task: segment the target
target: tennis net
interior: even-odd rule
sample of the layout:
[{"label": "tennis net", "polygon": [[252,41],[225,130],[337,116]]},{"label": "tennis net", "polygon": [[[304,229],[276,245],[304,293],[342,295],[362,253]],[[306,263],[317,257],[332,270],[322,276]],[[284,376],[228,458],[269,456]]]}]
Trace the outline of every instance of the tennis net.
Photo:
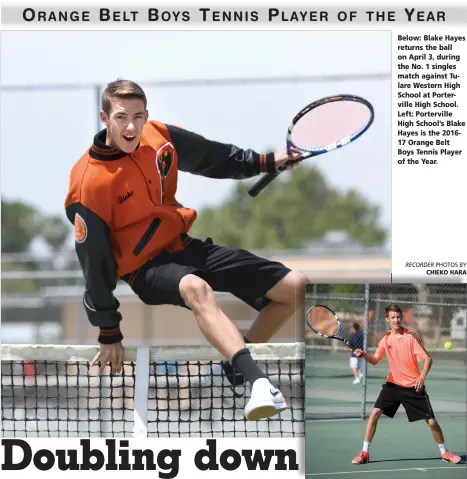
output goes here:
[{"label": "tennis net", "polygon": [[274,418],[258,421],[245,421],[244,408],[249,396],[249,388],[239,396],[233,395],[231,389],[219,386],[221,355],[214,348],[199,346],[175,346],[126,348],[123,374],[113,375],[107,370],[99,377],[97,368],[90,369],[89,363],[99,349],[91,346],[57,346],[1,345],[1,436],[6,437],[192,437],[291,437],[304,436],[304,345],[299,343],[248,345],[253,357],[270,379],[281,390],[290,408]]}]

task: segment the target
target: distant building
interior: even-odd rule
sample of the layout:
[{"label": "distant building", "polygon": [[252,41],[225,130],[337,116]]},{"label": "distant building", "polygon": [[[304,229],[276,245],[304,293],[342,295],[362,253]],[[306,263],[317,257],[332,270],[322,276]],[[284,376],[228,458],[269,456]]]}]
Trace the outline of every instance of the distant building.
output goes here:
[{"label": "distant building", "polygon": [[[3,342],[85,344],[96,344],[96,329],[89,324],[81,303],[83,288],[82,274],[80,270],[62,272],[58,271],[23,273],[6,271],[2,273],[2,282],[36,279],[45,284],[59,284],[65,274],[68,280],[73,279],[76,286],[44,286],[38,294],[8,294],[4,292],[2,298],[2,328],[0,337]],[[300,271],[307,275],[313,283],[336,282],[386,282],[390,281],[391,263],[390,254],[386,251],[348,247],[347,252],[344,247],[334,249],[329,246],[315,244],[302,251],[258,252],[258,254],[280,261],[292,269]],[[206,344],[206,340],[199,331],[192,313],[184,308],[169,306],[150,307],[142,304],[126,284],[120,283],[115,293],[121,303],[121,311],[123,315],[122,329],[126,345],[143,343],[160,344],[171,342],[179,344]],[[246,331],[256,316],[254,310],[231,295],[218,293],[219,302],[226,313],[233,319],[240,330]],[[275,336],[274,341],[300,341],[303,336],[303,317],[289,323]]]}]

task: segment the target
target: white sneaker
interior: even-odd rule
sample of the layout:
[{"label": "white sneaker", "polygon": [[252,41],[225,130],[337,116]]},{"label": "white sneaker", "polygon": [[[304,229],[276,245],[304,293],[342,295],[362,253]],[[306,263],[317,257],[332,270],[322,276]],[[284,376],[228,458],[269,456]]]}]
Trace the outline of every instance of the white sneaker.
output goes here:
[{"label": "white sneaker", "polygon": [[271,417],[283,411],[288,408],[283,396],[281,392],[271,384],[267,378],[260,378],[254,382],[251,391],[251,395],[250,399],[245,407],[245,417],[251,421],[255,421]]},{"label": "white sneaker", "polygon": [[360,377],[356,378],[355,378],[352,384],[360,384],[361,382],[361,381]]}]

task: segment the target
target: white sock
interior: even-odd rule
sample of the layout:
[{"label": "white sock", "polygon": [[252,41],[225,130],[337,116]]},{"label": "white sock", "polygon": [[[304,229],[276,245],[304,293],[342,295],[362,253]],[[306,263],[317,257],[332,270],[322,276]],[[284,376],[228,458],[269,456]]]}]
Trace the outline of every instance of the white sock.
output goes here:
[{"label": "white sock", "polygon": [[363,449],[361,449],[365,452],[368,452],[369,451],[370,443],[371,442],[366,442],[364,441],[363,445]]},{"label": "white sock", "polygon": [[442,444],[438,444],[438,446],[442,455],[443,454],[446,452],[446,448],[444,443]]}]

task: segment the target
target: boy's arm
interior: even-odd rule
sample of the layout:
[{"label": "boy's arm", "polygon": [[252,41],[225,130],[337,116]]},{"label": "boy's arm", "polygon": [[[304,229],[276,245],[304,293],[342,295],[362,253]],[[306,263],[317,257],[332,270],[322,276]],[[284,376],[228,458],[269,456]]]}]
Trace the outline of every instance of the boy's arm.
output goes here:
[{"label": "boy's arm", "polygon": [[368,362],[373,365],[377,364],[381,361],[383,357],[383,353],[381,352],[376,351],[375,355],[371,355],[365,352],[366,351],[358,350],[361,351],[361,357],[362,357]]},{"label": "boy's arm", "polygon": [[421,391],[424,387],[424,383],[427,376],[431,368],[433,361],[427,350],[425,349],[421,340],[416,334],[412,334],[412,338],[413,352],[418,362],[424,361],[424,366],[420,375],[415,384],[416,391]]},{"label": "boy's arm", "polygon": [[294,150],[290,154],[285,150],[274,153],[260,154],[251,149],[243,149],[233,145],[209,140],[199,135],[172,125],[166,125],[169,135],[178,155],[178,170],[198,175],[218,179],[242,179],[254,177],[262,173],[273,173],[286,162],[291,159],[297,160],[301,157],[299,152]]},{"label": "boy's arm", "polygon": [[110,344],[120,342],[123,338],[120,329],[121,314],[118,310],[120,305],[113,293],[117,285],[117,267],[113,255],[110,243],[108,226],[99,216],[85,206],[79,203],[74,203],[66,207],[67,216],[74,225],[75,231],[75,248],[83,274],[85,282],[85,291],[83,297],[83,303],[89,320],[92,325],[101,328],[98,340],[100,344]]},{"label": "boy's arm", "polygon": [[422,371],[419,377],[415,383],[415,385],[416,391],[420,391],[424,389],[424,386],[425,380],[431,367],[433,362],[431,357],[427,357],[424,361],[424,366]]},{"label": "boy's arm", "polygon": [[373,365],[375,365],[379,363],[382,359],[384,355],[385,349],[383,348],[385,348],[383,340],[379,340],[378,346],[376,350],[375,355],[371,355],[367,353],[361,349],[358,349],[354,351],[355,355],[359,357],[363,357],[366,361]]},{"label": "boy's arm", "polygon": [[433,361],[431,357],[427,357],[424,362],[424,366],[421,375],[425,379],[427,376],[430,370],[433,363]]},{"label": "boy's arm", "polygon": [[220,179],[224,178],[239,179],[249,178],[258,175],[263,172],[275,172],[275,161],[273,153],[263,155],[251,150],[244,150],[232,144],[226,144],[209,140],[197,134],[171,125],[167,125],[170,136],[178,155],[178,164],[179,170],[207,177]]}]

